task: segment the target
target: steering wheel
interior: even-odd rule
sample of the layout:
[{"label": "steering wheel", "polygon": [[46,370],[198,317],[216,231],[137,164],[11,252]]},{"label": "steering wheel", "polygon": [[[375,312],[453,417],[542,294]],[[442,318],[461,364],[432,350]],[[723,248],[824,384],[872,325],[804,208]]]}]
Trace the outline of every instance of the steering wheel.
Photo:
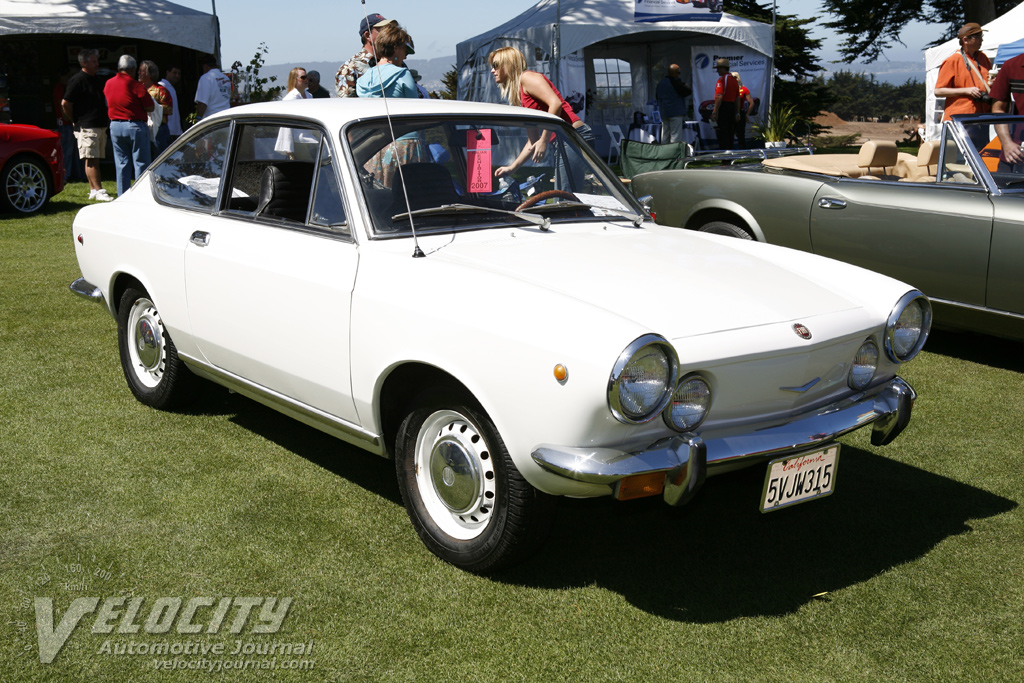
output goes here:
[{"label": "steering wheel", "polygon": [[536,194],[521,203],[515,210],[520,211],[533,206],[543,201],[551,198],[558,197],[578,202],[579,198],[570,192],[559,190],[548,190]]}]

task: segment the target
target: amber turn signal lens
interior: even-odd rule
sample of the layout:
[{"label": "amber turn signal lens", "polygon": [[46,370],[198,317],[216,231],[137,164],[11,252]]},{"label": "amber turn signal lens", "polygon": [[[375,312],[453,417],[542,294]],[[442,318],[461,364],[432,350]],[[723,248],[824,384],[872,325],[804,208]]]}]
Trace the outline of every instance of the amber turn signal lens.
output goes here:
[{"label": "amber turn signal lens", "polygon": [[664,490],[665,472],[656,472],[626,477],[618,482],[614,495],[617,500],[628,500],[661,494]]},{"label": "amber turn signal lens", "polygon": [[567,378],[568,374],[567,368],[563,364],[559,364],[554,367],[553,373],[556,380],[560,382],[564,382]]}]

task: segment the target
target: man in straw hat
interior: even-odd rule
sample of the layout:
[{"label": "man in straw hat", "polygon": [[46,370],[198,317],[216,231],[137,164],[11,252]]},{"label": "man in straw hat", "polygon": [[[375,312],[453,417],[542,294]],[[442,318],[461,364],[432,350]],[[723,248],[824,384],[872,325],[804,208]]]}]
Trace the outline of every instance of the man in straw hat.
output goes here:
[{"label": "man in straw hat", "polygon": [[[990,102],[988,76],[992,64],[988,56],[981,51],[984,31],[978,23],[970,22],[959,29],[958,36],[961,49],[946,59],[941,66],[934,91],[936,97],[945,97],[943,121],[950,120],[953,114],[989,113],[991,107]],[[989,140],[974,140],[980,150]],[[975,132],[985,134],[984,129]]]}]

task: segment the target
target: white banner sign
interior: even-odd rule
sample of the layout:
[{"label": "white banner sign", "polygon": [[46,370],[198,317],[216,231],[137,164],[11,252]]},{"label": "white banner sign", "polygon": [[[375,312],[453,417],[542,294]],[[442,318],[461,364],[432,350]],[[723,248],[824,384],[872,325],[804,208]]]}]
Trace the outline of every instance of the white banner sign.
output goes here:
[{"label": "white banner sign", "polygon": [[722,15],[723,7],[723,0],[635,0],[634,17],[634,22],[689,21],[719,21]]},{"label": "white banner sign", "polygon": [[715,68],[716,61],[722,57],[730,61],[730,72],[739,73],[742,84],[748,88],[756,103],[757,112],[750,120],[762,120],[768,102],[769,70],[770,61],[767,56],[741,46],[735,45],[730,47],[720,46],[693,46],[691,54],[693,96],[696,118],[707,124],[714,102],[715,86],[719,76]]}]

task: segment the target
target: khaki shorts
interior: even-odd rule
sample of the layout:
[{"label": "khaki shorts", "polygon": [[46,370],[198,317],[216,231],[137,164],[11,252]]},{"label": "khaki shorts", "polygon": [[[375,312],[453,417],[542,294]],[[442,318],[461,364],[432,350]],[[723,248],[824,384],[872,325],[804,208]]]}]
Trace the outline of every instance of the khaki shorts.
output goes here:
[{"label": "khaki shorts", "polygon": [[77,143],[79,155],[80,159],[101,159],[105,158],[105,152],[107,137],[107,128],[82,128],[74,132]]}]

